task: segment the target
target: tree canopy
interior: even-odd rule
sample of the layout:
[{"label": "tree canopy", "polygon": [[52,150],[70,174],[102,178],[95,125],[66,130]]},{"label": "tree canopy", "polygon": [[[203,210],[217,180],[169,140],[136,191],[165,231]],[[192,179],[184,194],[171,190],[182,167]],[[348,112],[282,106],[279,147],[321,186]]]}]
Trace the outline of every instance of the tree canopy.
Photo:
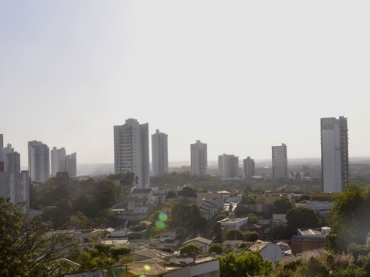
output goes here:
[{"label": "tree canopy", "polygon": [[61,258],[63,257],[63,252],[71,246],[71,238],[67,236],[66,232],[56,232],[50,233],[50,225],[43,222],[42,218],[38,216],[30,217],[23,213],[25,207],[21,204],[13,204],[8,199],[0,198],[0,276],[58,276],[67,272],[67,267]]},{"label": "tree canopy", "polygon": [[241,230],[237,229],[233,229],[229,230],[226,234],[226,239],[229,240],[245,240],[245,235]]},{"label": "tree canopy", "polygon": [[182,246],[179,250],[181,255],[192,256],[192,257],[197,255],[201,253],[202,253],[202,251],[201,247],[196,244],[192,243]]},{"label": "tree canopy", "polygon": [[297,229],[302,228],[315,228],[323,226],[323,222],[320,215],[316,212],[310,209],[301,207],[297,207],[299,208],[294,208],[289,211],[286,215],[287,224],[288,230],[290,233],[292,235],[296,233]]},{"label": "tree canopy", "polygon": [[359,187],[355,185],[351,185],[344,191],[335,198],[335,203],[330,215],[331,223],[331,231],[327,238],[327,247],[331,250],[342,252],[348,250],[348,246],[352,243],[359,244],[363,244],[366,242],[368,234],[370,230],[370,186],[364,187]]},{"label": "tree canopy", "polygon": [[264,261],[261,255],[258,253],[240,251],[236,253],[234,251],[223,256],[218,257],[220,264],[220,276],[225,277],[234,277],[257,276],[268,276],[272,271],[272,265],[268,260]]},{"label": "tree canopy", "polygon": [[276,210],[276,213],[280,214],[284,214],[291,209],[292,209],[292,206],[288,199],[285,197],[280,197],[280,198],[274,201],[274,206]]}]

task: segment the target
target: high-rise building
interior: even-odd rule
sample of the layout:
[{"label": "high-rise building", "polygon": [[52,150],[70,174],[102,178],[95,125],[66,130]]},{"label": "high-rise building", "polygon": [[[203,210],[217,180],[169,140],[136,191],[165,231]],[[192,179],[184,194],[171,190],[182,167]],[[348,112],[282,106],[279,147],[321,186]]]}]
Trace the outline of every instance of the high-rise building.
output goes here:
[{"label": "high-rise building", "polygon": [[3,134],[0,134],[0,149],[4,148],[3,147]]},{"label": "high-rise building", "polygon": [[197,143],[191,144],[191,174],[194,175],[206,175],[207,173],[208,162],[207,159],[207,144],[205,143],[201,143],[199,139],[195,142]]},{"label": "high-rise building", "polygon": [[348,144],[348,135],[347,118],[342,116],[338,119],[334,118],[321,118],[321,152],[322,174],[323,192],[340,192],[348,185],[349,171]]},{"label": "high-rise building", "polygon": [[243,160],[243,177],[245,178],[249,178],[255,175],[255,164],[254,159],[252,159],[248,156],[247,158]]},{"label": "high-rise building", "polygon": [[61,147],[63,148],[57,149],[56,147],[52,147],[54,148],[50,151],[51,153],[51,176],[54,177],[59,172],[66,172],[66,152],[65,148]]},{"label": "high-rise building", "polygon": [[228,178],[232,178],[239,177],[239,160],[237,156],[224,154],[218,156],[218,171],[219,177]]},{"label": "high-rise building", "polygon": [[168,138],[167,134],[159,132],[159,130],[156,130],[156,133],[152,135],[152,164],[153,176],[162,176],[168,173]]},{"label": "high-rise building", "polygon": [[29,203],[29,175],[28,171],[20,171],[20,154],[13,149],[9,143],[6,148],[0,147],[0,196],[2,196],[10,199],[10,201],[14,203],[23,202]]},{"label": "high-rise building", "polygon": [[76,153],[73,153],[69,155],[66,155],[65,160],[65,170],[68,174],[69,177],[76,177],[77,175],[77,160]]},{"label": "high-rise building", "polygon": [[50,175],[50,162],[49,147],[45,144],[40,141],[29,141],[28,144],[28,161],[29,175],[32,181],[43,182],[47,181]]},{"label": "high-rise building", "polygon": [[280,179],[287,179],[288,175],[287,162],[287,147],[284,143],[280,146],[272,146],[272,177],[273,181],[276,181]]},{"label": "high-rise building", "polygon": [[124,125],[118,126],[114,126],[114,159],[115,173],[120,173],[133,172],[138,178],[138,186],[143,188],[146,187],[150,187],[149,153],[149,138],[148,123],[141,124],[135,119],[127,119]]}]

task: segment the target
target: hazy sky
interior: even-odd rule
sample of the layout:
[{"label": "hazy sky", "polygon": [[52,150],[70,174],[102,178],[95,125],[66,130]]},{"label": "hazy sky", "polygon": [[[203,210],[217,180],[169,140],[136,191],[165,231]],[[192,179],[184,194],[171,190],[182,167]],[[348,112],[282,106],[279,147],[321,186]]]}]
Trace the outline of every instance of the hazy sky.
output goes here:
[{"label": "hazy sky", "polygon": [[78,163],[113,163],[113,126],[124,124],[126,118],[135,118],[141,123],[149,123],[150,135],[157,129],[169,135],[169,161],[190,161],[190,144],[198,140],[208,143],[208,160],[216,160],[221,153],[238,155],[240,159],[250,156],[257,160],[271,157],[271,146],[285,143],[288,147],[288,158],[320,157],[320,117],[348,117],[350,157],[370,156],[370,1],[214,1],[174,1],[107,1],[79,0],[59,1],[0,1],[0,133],[21,155],[22,164],[27,165],[27,141],[40,139],[50,147],[65,147],[68,153],[77,152]]}]

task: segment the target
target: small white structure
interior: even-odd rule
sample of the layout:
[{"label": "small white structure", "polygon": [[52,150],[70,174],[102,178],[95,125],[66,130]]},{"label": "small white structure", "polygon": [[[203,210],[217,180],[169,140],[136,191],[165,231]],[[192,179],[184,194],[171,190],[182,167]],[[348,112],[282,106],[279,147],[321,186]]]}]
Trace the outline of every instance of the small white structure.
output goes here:
[{"label": "small white structure", "polygon": [[250,251],[255,252],[259,252],[263,258],[263,259],[268,260],[272,263],[273,266],[275,266],[277,260],[283,260],[284,256],[284,252],[283,252],[281,247],[275,243],[262,241],[261,240],[257,240],[249,249]]},{"label": "small white structure", "polygon": [[244,218],[236,218],[234,219],[226,218],[222,220],[218,221],[221,225],[221,228],[225,231],[227,231],[233,229],[240,229],[240,227],[248,223],[248,217]]}]

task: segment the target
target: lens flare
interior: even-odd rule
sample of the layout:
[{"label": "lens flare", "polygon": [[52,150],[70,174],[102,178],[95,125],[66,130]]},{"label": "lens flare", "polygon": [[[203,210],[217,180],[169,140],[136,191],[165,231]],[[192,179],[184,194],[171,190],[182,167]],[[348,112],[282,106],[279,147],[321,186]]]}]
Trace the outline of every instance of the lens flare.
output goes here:
[{"label": "lens flare", "polygon": [[163,221],[157,220],[156,223],[155,222],[157,228],[160,229],[164,229],[166,225]]},{"label": "lens flare", "polygon": [[168,218],[166,213],[162,212],[161,212],[158,217],[160,221],[167,221]]},{"label": "lens flare", "polygon": [[144,269],[147,271],[149,271],[151,269],[150,265],[144,265]]}]

